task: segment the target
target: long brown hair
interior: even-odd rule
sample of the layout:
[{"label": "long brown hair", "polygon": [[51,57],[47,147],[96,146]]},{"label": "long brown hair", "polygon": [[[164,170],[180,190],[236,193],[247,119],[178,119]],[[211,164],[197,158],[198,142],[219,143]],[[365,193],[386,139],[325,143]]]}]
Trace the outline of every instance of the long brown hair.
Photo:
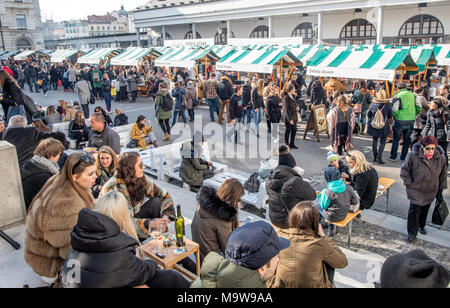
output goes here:
[{"label": "long brown hair", "polygon": [[217,191],[217,196],[223,201],[228,203],[237,208],[239,203],[241,199],[244,194],[244,188],[240,181],[236,179],[226,179],[228,180],[224,181]]},{"label": "long brown hair", "polygon": [[32,124],[35,128],[36,128],[41,132],[47,133],[51,132],[51,129],[47,126],[45,125],[41,119],[35,119]]},{"label": "long brown hair", "polygon": [[9,73],[4,70],[1,69],[0,72],[0,86],[3,88],[7,80],[11,81],[13,83],[19,88],[20,88],[18,83]]},{"label": "long brown hair", "polygon": [[112,157],[112,161],[111,165],[107,171],[111,174],[114,172],[118,165],[118,160],[116,152],[110,147],[108,146],[104,146],[99,149],[99,150],[96,161],[97,172],[96,170],[97,176],[101,176],[101,163],[100,156],[103,154],[107,154],[111,156]]},{"label": "long brown hair", "polygon": [[297,204],[291,211],[289,215],[289,227],[302,230],[312,230],[318,234],[319,228],[319,220],[320,222],[319,212],[317,206],[313,202],[309,201],[305,201]]},{"label": "long brown hair", "polygon": [[78,111],[77,113],[76,111],[75,118],[75,124],[79,125],[83,125],[85,126],[84,112],[80,111]]},{"label": "long brown hair", "polygon": [[[31,211],[36,200],[43,198],[42,205],[46,206],[55,195],[55,192],[66,189],[67,185],[73,187],[89,209],[93,209],[93,198],[90,189],[86,190],[77,185],[73,180],[72,176],[81,174],[89,167],[94,165],[95,161],[90,164],[86,163],[82,158],[83,154],[79,153],[74,153],[68,157],[65,164],[60,173],[50,178],[33,200],[28,212]],[[75,168],[74,168],[77,164],[79,165]]]},{"label": "long brown hair", "polygon": [[120,154],[116,171],[117,171],[117,179],[121,179],[127,187],[127,192],[128,190],[131,205],[134,207],[140,203],[144,200],[149,186],[148,182],[145,177],[141,178],[140,179],[136,178],[135,166],[140,156],[139,153],[133,152]]}]

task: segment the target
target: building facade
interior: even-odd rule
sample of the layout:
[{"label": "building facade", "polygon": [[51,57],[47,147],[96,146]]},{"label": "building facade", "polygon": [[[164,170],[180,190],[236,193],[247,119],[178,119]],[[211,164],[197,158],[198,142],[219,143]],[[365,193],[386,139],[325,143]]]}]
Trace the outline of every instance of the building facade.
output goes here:
[{"label": "building facade", "polygon": [[77,38],[85,37],[89,36],[89,29],[88,22],[85,20],[70,20],[68,21],[64,21],[64,31],[65,37],[66,39]]},{"label": "building facade", "polygon": [[215,38],[216,44],[226,44],[229,37],[244,38],[257,37],[283,37],[302,36],[305,43],[324,43],[340,45],[359,44],[405,44],[450,43],[450,0],[432,0],[428,1],[410,0],[305,0],[301,1],[287,0],[227,0],[217,1],[197,0],[193,1],[161,0],[153,0],[131,13],[136,29],[150,28],[160,33],[162,40],[169,39]]},{"label": "building facade", "polygon": [[108,13],[107,15],[101,16],[94,15],[88,16],[88,24],[89,36],[93,37],[100,36],[104,36],[113,34],[126,33],[128,32],[128,26],[124,21],[120,20]]},{"label": "building facade", "polygon": [[43,28],[40,11],[39,0],[0,0],[0,18],[1,22],[0,31],[0,50],[19,50],[44,49],[44,43]]}]

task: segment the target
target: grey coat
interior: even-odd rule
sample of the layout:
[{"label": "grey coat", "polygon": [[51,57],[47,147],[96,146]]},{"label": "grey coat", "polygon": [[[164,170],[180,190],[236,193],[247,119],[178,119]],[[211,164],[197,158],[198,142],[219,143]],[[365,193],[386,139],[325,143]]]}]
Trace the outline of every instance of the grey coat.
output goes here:
[{"label": "grey coat", "polygon": [[136,78],[134,77],[129,77],[127,83],[128,81],[128,88],[130,92],[133,92],[138,91],[138,87]]},{"label": "grey coat", "polygon": [[76,82],[76,70],[72,68],[70,69],[68,69],[68,81],[71,82]]},{"label": "grey coat", "polygon": [[82,105],[90,104],[89,103],[89,99],[90,101],[92,87],[91,87],[90,83],[85,80],[81,80],[76,83],[74,91],[78,94],[81,106]]},{"label": "grey coat", "polygon": [[91,130],[89,134],[89,147],[93,147],[98,149],[104,146],[108,146],[112,148],[118,155],[121,153],[120,138],[119,134],[111,128],[105,123],[105,128],[103,132],[99,132]]},{"label": "grey coat", "polygon": [[401,169],[401,173],[400,175],[406,187],[407,196],[411,203],[415,205],[424,206],[429,205],[433,202],[437,195],[439,190],[443,190],[447,188],[447,173],[446,160],[443,149],[438,145],[436,149],[435,154],[431,160],[428,160],[425,156],[421,144],[418,143],[413,146],[413,150],[408,155]]}]

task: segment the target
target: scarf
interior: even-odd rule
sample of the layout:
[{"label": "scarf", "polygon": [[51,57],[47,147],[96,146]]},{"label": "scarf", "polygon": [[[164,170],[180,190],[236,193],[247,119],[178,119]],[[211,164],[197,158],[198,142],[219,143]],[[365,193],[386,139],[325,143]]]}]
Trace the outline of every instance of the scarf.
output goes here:
[{"label": "scarf", "polygon": [[31,160],[32,163],[42,168],[46,169],[53,175],[55,175],[59,173],[59,165],[56,163],[46,158],[39,155],[35,155]]}]

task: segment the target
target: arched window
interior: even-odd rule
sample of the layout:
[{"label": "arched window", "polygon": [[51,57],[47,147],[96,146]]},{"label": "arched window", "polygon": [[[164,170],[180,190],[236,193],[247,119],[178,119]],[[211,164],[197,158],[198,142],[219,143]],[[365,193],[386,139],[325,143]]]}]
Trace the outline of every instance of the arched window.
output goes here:
[{"label": "arched window", "polygon": [[366,44],[364,45],[376,44],[376,30],[374,26],[365,19],[355,19],[345,25],[340,34],[340,39],[341,45],[351,45]]},{"label": "arched window", "polygon": [[426,43],[434,44],[443,42],[444,33],[444,29],[442,23],[438,19],[433,16],[429,15],[416,15],[405,22],[402,26],[399,33],[400,43],[403,44],[428,44]]},{"label": "arched window", "polygon": [[291,37],[302,37],[303,39],[303,41],[311,41],[313,38],[313,27],[311,22],[304,22],[306,23],[302,23],[295,28],[291,35]]},{"label": "arched window", "polygon": [[[219,30],[215,35],[215,45],[225,45],[228,43],[227,40],[228,29],[226,28],[221,28],[223,29],[219,29]],[[232,31],[230,35],[231,39],[235,37],[233,31]]]},{"label": "arched window", "polygon": [[33,45],[32,46],[32,42],[26,38],[20,38],[16,40],[16,45],[18,50],[31,50]]},{"label": "arched window", "polygon": [[256,27],[252,32],[250,36],[250,38],[268,38],[269,36],[269,29],[267,26],[263,25]]},{"label": "arched window", "polygon": [[[193,39],[193,33],[194,32],[191,31],[187,32],[184,38],[185,40],[189,39]],[[196,33],[196,37],[197,39],[201,39],[201,35],[197,32]]]}]

